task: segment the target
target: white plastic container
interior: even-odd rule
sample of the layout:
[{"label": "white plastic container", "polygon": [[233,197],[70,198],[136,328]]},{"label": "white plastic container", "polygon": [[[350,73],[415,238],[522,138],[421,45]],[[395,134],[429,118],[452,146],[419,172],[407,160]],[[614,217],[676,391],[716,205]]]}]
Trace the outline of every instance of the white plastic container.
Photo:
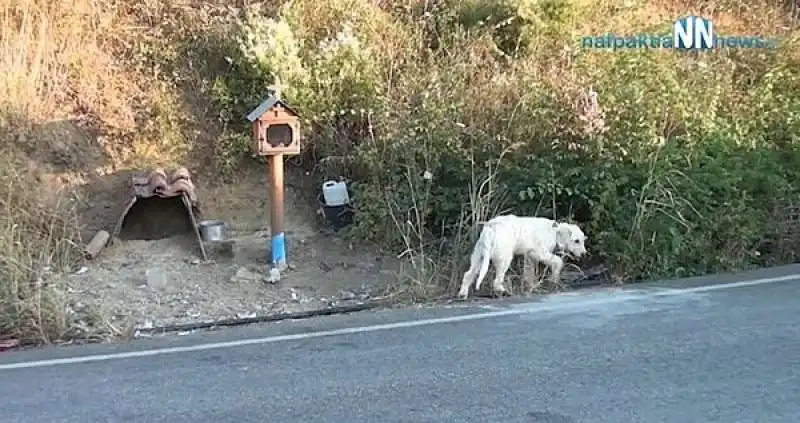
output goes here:
[{"label": "white plastic container", "polygon": [[349,204],[350,201],[346,183],[345,181],[338,182],[330,180],[323,183],[322,188],[324,201],[326,206],[334,207]]}]

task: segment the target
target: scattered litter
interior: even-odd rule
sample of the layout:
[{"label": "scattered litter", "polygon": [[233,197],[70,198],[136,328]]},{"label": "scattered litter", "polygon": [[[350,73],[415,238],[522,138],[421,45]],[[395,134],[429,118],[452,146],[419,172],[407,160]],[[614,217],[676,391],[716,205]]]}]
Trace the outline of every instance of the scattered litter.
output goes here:
[{"label": "scattered litter", "polygon": [[15,339],[9,339],[7,340],[0,340],[0,352],[6,351],[10,349],[15,348],[19,346],[19,341]]},{"label": "scattered litter", "polygon": [[152,329],[154,326],[154,324],[152,320],[146,320],[145,322],[139,325],[137,325],[137,329]]},{"label": "scattered litter", "polygon": [[77,270],[74,274],[75,275],[81,275],[87,273],[89,269],[85,266],[83,266]]},{"label": "scattered litter", "polygon": [[134,333],[134,338],[152,337],[153,335],[150,333],[145,332],[141,332],[141,330],[137,329]]},{"label": "scattered litter", "polygon": [[251,312],[247,313],[237,313],[237,318],[242,319],[246,319],[255,318],[257,314],[254,312]]}]

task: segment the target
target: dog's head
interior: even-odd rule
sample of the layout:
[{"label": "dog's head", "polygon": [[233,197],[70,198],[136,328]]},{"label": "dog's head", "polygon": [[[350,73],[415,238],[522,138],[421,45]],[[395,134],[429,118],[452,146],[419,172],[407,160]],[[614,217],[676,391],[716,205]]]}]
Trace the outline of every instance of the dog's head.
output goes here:
[{"label": "dog's head", "polygon": [[557,244],[559,248],[568,252],[578,258],[582,256],[587,252],[585,246],[586,237],[582,230],[577,225],[569,223],[555,223]]}]

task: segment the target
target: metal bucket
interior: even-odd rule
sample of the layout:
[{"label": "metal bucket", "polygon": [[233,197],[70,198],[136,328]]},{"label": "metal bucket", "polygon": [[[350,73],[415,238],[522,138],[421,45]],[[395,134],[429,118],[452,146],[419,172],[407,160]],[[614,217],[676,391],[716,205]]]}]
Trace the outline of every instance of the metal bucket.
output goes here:
[{"label": "metal bucket", "polygon": [[226,240],[225,226],[225,222],[221,220],[205,220],[198,223],[202,239],[207,242],[217,242]]}]

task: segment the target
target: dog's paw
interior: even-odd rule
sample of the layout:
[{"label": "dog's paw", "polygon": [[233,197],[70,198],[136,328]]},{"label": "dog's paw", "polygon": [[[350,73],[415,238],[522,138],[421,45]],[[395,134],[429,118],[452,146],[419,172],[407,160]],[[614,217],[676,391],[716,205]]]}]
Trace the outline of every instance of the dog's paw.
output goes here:
[{"label": "dog's paw", "polygon": [[492,292],[493,296],[496,298],[508,297],[511,296],[511,293],[505,289],[497,289]]}]

